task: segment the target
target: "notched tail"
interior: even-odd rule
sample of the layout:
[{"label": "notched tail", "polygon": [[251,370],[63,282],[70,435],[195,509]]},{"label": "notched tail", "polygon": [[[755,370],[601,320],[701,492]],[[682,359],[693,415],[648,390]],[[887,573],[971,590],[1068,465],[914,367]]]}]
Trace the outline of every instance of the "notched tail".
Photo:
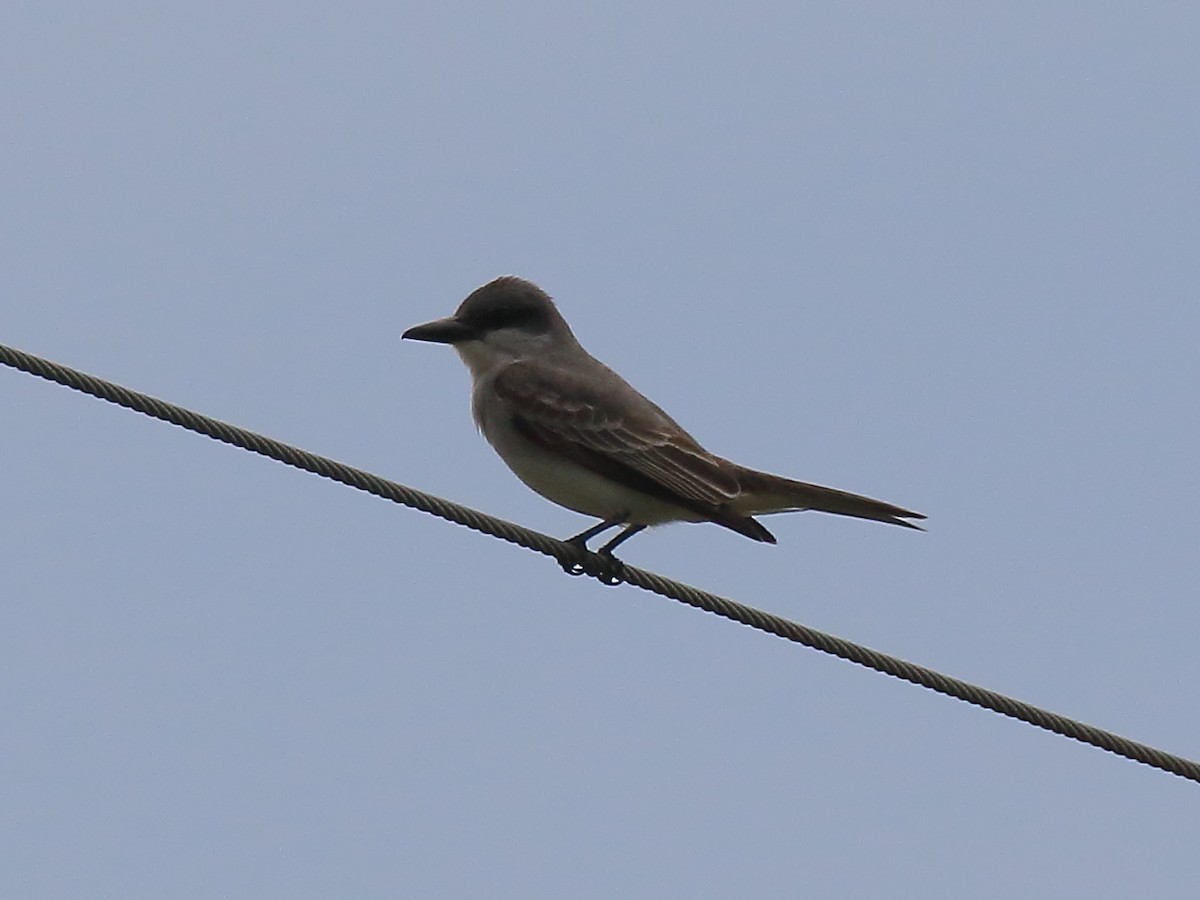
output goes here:
[{"label": "notched tail", "polygon": [[876,521],[922,531],[922,527],[908,520],[924,520],[925,515],[888,503],[860,495],[743,468],[739,475],[744,491],[750,496],[749,505],[742,512],[749,514],[763,514],[775,512],[811,510]]}]

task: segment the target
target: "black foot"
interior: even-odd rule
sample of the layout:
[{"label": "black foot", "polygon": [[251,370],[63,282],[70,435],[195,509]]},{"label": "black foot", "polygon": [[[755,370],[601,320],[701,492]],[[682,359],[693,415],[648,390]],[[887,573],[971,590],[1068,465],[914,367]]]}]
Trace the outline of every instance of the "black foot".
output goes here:
[{"label": "black foot", "polygon": [[611,554],[612,549],[633,533],[640,531],[642,526],[629,526],[615,538],[606,544],[596,552],[591,552],[587,546],[588,540],[611,528],[625,524],[629,514],[623,513],[612,517],[564,541],[576,546],[586,553],[588,558],[585,562],[562,563],[563,570],[571,575],[591,575],[606,584],[613,585],[621,583],[620,573],[625,566]]},{"label": "black foot", "polygon": [[602,583],[611,586],[619,585],[624,582],[625,564],[605,548],[598,551],[596,555],[602,562],[600,569],[596,576]]},{"label": "black foot", "polygon": [[610,547],[606,545],[597,551],[591,551],[587,548],[585,540],[571,539],[566,543],[574,544],[586,553],[585,561],[579,562],[562,562],[561,566],[566,573],[574,576],[589,575],[608,585],[616,585],[624,582],[623,573],[626,565],[612,554]]},{"label": "black foot", "polygon": [[596,552],[588,551],[588,558],[583,562],[562,562],[562,568],[566,573],[575,576],[588,575],[596,578],[606,585],[616,585],[624,582],[623,573],[626,565],[609,552],[603,551]]}]

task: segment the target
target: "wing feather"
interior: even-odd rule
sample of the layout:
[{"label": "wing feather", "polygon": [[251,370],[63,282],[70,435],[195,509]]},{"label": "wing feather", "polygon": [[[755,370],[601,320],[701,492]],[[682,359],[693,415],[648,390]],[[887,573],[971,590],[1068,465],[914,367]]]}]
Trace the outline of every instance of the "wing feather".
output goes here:
[{"label": "wing feather", "polygon": [[742,490],[735,475],[709,454],[672,419],[622,381],[598,382],[560,369],[550,370],[534,362],[517,362],[496,376],[494,387],[519,427],[542,443],[556,447],[591,468],[617,480],[629,481],[622,475],[633,472],[636,481],[650,480],[680,505],[715,515]]}]

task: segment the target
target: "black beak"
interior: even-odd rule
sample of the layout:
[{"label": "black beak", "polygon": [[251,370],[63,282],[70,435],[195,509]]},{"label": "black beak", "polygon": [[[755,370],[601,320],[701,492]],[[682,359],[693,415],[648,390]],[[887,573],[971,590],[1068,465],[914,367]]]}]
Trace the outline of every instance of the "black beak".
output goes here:
[{"label": "black beak", "polygon": [[454,344],[477,338],[477,331],[454,317],[448,317],[412,327],[402,334],[402,339],[407,339],[448,344]]}]

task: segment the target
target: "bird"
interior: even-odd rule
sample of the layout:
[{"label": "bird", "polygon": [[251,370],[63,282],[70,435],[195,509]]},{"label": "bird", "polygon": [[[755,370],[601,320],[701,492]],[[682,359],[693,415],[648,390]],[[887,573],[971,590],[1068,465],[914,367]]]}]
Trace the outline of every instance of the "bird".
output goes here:
[{"label": "bird", "polygon": [[586,550],[588,541],[615,527],[622,530],[595,552],[614,562],[613,550],[648,527],[681,521],[714,523],[756,541],[776,544],[776,537],[754,517],[781,512],[813,510],[923,530],[911,521],[927,518],[919,513],[868,497],[754,470],[711,453],[662,409],[582,348],[551,297],[535,283],[509,274],[495,279],[471,292],[452,315],[406,329],[401,339],[447,344],[455,349],[472,375],[472,413],[479,430],[512,472],[534,492],[563,507],[599,519],[598,523],[566,540]]}]

